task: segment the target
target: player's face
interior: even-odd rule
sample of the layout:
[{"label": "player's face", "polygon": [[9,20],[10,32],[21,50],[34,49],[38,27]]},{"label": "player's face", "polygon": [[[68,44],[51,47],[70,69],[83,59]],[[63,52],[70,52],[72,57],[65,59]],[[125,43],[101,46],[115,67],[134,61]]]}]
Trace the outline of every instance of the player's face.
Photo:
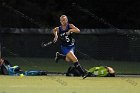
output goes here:
[{"label": "player's face", "polygon": [[61,25],[65,25],[69,22],[68,21],[67,17],[61,17],[60,20]]}]

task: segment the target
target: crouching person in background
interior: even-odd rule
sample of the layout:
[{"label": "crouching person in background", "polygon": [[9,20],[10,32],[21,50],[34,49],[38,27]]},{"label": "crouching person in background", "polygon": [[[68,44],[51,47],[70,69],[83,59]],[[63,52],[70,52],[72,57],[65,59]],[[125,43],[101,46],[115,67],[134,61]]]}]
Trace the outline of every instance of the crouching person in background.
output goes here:
[{"label": "crouching person in background", "polygon": [[6,75],[17,76],[34,76],[47,75],[47,71],[37,70],[24,71],[20,69],[20,67],[16,65],[14,66],[11,65],[9,61],[8,63],[8,61],[3,59],[2,57],[0,60],[0,72],[2,75]]},{"label": "crouching person in background", "polygon": [[9,73],[8,68],[13,66],[8,62],[8,61],[3,59],[2,57],[0,60],[0,73],[3,75],[9,75]]}]

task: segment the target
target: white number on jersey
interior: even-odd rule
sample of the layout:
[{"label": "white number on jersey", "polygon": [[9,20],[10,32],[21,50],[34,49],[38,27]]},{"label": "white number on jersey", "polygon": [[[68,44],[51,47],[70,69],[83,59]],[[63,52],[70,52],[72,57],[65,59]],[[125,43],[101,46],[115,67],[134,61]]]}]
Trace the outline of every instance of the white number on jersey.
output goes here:
[{"label": "white number on jersey", "polygon": [[68,36],[65,36],[66,42],[70,42],[70,38],[69,40]]}]

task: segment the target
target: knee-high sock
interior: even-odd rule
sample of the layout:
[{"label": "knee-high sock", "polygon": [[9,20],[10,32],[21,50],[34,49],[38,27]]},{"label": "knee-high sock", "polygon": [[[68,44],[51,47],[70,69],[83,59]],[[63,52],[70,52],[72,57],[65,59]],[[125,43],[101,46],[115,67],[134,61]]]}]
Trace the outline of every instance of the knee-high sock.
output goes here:
[{"label": "knee-high sock", "polygon": [[80,62],[75,62],[74,65],[78,71],[79,71],[82,76],[85,74],[85,70],[83,69],[79,63]]}]

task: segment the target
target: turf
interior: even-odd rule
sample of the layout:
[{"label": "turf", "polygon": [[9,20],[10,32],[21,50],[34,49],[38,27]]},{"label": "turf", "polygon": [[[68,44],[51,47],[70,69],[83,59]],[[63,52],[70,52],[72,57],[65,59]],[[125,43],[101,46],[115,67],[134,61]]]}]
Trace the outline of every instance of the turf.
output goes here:
[{"label": "turf", "polygon": [[0,93],[139,93],[140,89],[140,78],[132,77],[116,77],[112,78],[102,77],[89,77],[83,80],[81,77],[75,77],[57,76],[39,76],[41,77],[35,76],[34,77],[28,76],[23,77],[17,76],[0,76]]},{"label": "turf", "polygon": [[[55,63],[54,60],[55,59],[41,58],[26,58],[17,57],[13,58],[6,58],[14,65],[18,65],[22,68],[20,69],[27,70],[47,70],[53,72],[63,72],[67,71],[68,67],[73,64],[71,63],[67,63],[61,60],[60,59],[59,63]],[[84,68],[88,69],[94,66],[101,66],[101,65],[105,66],[109,66],[113,67],[116,72],[116,73],[121,74],[121,73],[124,74],[128,73],[129,74],[140,74],[140,69],[139,65],[140,67],[140,62],[135,62],[119,61],[114,61],[108,60],[110,61],[104,60],[100,60],[90,59],[86,60],[88,59],[79,59],[79,61]]]}]

